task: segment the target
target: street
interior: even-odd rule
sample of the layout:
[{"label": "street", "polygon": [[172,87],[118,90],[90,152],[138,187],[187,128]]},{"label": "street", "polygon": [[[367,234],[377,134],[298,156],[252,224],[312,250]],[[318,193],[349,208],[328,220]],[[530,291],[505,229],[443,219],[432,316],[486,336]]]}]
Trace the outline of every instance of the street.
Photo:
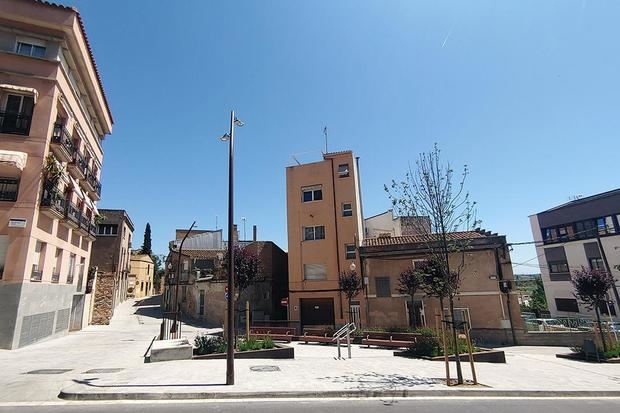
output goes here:
[{"label": "street", "polygon": [[618,411],[620,407],[620,399],[586,399],[552,398],[540,399],[466,398],[398,399],[387,398],[383,399],[352,400],[338,400],[330,399],[320,400],[288,399],[276,401],[260,401],[232,400],[225,402],[158,402],[134,402],[43,404],[28,406],[11,405],[7,404],[0,405],[0,413],[18,412],[23,413],[35,412],[58,413],[62,412],[107,413],[128,412],[143,413],[160,413],[173,411],[177,413],[212,412],[251,412],[258,413],[290,410],[297,413],[336,412],[346,413],[403,412],[455,413],[470,412],[491,412],[514,413],[528,412],[563,413],[598,413]]}]

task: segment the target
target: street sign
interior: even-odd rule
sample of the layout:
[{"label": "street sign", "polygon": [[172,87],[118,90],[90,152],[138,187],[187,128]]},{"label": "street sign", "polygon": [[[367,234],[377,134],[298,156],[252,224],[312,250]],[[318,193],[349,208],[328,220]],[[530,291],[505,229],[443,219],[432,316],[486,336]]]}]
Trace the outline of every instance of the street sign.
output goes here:
[{"label": "street sign", "polygon": [[228,293],[228,285],[226,285],[225,288],[225,293]]},{"label": "street sign", "polygon": [[229,296],[228,292],[225,292],[225,300],[228,301],[229,300]]},{"label": "street sign", "polygon": [[287,307],[288,305],[288,297],[285,297],[281,299],[280,304],[283,306]]}]

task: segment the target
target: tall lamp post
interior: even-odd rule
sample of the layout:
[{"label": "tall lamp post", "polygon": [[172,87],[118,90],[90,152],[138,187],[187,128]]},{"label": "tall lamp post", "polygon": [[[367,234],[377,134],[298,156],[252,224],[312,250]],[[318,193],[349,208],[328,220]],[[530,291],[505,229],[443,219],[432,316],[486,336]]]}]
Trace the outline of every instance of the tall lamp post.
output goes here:
[{"label": "tall lamp post", "polygon": [[229,132],[221,137],[220,140],[229,142],[229,179],[228,214],[228,263],[227,286],[227,329],[226,333],[227,347],[226,380],[227,385],[234,385],[234,299],[234,261],[233,228],[234,213],[233,209],[234,201],[233,189],[234,139],[234,126],[244,127],[243,122],[236,118],[233,110],[230,115],[230,127]]}]

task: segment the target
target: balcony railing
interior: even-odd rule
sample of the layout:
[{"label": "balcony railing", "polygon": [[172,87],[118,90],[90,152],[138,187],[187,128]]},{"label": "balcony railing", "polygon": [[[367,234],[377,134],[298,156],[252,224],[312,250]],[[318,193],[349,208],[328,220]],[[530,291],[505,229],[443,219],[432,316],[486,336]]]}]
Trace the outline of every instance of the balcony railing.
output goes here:
[{"label": "balcony railing", "polygon": [[65,200],[62,193],[58,189],[54,187],[49,187],[49,184],[44,184],[43,194],[41,200],[41,207],[47,210],[51,210],[56,214],[62,217],[65,213]]},{"label": "balcony railing", "polygon": [[72,284],[74,279],[74,274],[68,274],[66,282],[68,284]]},{"label": "balcony railing", "polygon": [[28,135],[29,133],[31,122],[31,115],[20,113],[0,111],[0,133],[14,134],[23,135]]},{"label": "balcony railing", "polygon": [[60,274],[58,273],[52,273],[51,283],[57,283],[55,284],[59,283]]},{"label": "balcony railing", "polygon": [[92,220],[89,224],[89,234],[92,236],[96,236],[97,234],[97,226]]},{"label": "balcony railing", "polygon": [[65,219],[75,226],[79,226],[80,224],[80,219],[81,213],[77,207],[76,205],[69,201],[66,201],[66,206],[64,215]]},{"label": "balcony railing", "polygon": [[79,174],[81,179],[85,178],[87,173],[88,169],[87,163],[83,155],[79,151],[75,150],[73,153],[72,161],[69,164],[69,168]]},{"label": "balcony railing", "polygon": [[83,231],[84,233],[88,233],[89,231],[90,223],[90,219],[86,216],[81,214],[80,217],[80,227]]},{"label": "balcony railing", "polygon": [[99,181],[93,172],[89,169],[87,171],[86,178],[89,188],[90,192],[93,193],[99,198],[101,194],[101,185]]},{"label": "balcony railing", "polygon": [[37,282],[41,282],[42,280],[42,275],[43,273],[36,268],[38,267],[34,267],[32,270],[31,274],[30,281]]},{"label": "balcony railing", "polygon": [[62,149],[64,153],[64,161],[68,161],[72,159],[73,154],[76,150],[70,135],[62,123],[56,123],[54,126],[51,142],[54,145],[56,145]]}]

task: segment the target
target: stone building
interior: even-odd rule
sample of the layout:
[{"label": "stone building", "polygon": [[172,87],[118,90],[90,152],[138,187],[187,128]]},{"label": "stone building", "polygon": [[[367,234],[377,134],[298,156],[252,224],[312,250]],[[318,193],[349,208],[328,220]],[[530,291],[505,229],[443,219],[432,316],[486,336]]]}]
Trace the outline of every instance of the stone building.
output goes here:
[{"label": "stone building", "polygon": [[92,324],[109,324],[116,306],[127,298],[128,280],[132,238],[134,229],[133,223],[125,210],[103,209],[99,211],[103,219],[97,224],[97,236],[92,248],[91,259],[91,266],[96,267],[93,291],[94,299]]},{"label": "stone building", "polygon": [[154,265],[152,258],[148,254],[132,253],[130,260],[130,266],[128,282],[128,288],[127,292],[129,296],[137,298],[142,298],[153,294],[153,287]]}]

